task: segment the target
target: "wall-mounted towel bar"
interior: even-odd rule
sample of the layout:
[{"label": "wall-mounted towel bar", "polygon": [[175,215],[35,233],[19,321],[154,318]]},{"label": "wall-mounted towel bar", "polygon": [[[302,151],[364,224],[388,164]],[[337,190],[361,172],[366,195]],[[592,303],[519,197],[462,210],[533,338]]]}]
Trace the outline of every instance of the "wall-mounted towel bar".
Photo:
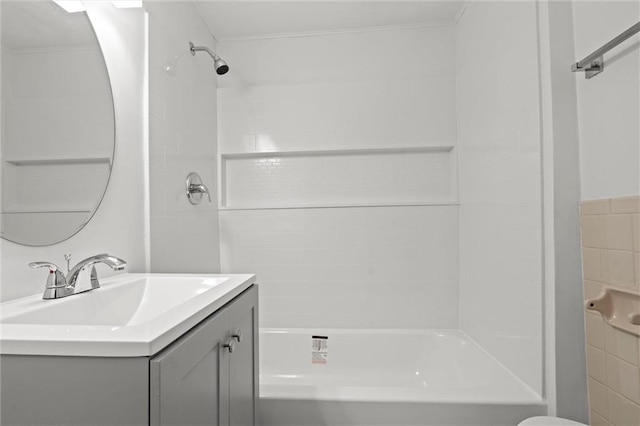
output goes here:
[{"label": "wall-mounted towel bar", "polygon": [[573,72],[584,71],[585,73],[585,78],[589,79],[600,73],[604,70],[604,62],[603,55],[640,31],[640,22],[638,22],[622,33],[580,61],[573,64],[571,68]]}]

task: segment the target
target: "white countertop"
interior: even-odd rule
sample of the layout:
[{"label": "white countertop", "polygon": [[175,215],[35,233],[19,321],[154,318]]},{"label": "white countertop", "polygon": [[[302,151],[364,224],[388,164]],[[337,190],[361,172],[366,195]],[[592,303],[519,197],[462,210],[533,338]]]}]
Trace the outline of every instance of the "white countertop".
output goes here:
[{"label": "white countertop", "polygon": [[101,281],[101,288],[56,300],[43,300],[40,294],[0,304],[0,354],[71,356],[130,357],[152,356],[251,286],[255,281],[255,274],[210,274],[204,275],[182,274],[123,274]]}]

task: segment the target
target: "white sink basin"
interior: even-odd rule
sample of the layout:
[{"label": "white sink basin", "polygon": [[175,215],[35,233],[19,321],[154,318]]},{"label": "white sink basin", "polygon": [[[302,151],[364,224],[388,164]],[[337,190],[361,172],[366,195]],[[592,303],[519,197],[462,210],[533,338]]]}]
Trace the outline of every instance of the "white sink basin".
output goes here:
[{"label": "white sink basin", "polygon": [[128,326],[141,324],[152,320],[167,311],[227,281],[230,277],[186,277],[174,278],[166,276],[145,276],[131,281],[119,282],[104,286],[98,291],[92,291],[56,300],[34,300],[14,315],[2,315],[2,323],[7,324],[86,325]]},{"label": "white sink basin", "polygon": [[149,356],[157,352],[250,286],[255,280],[255,275],[184,275],[162,274],[123,274],[103,281],[99,289],[55,300],[43,300],[37,295],[0,304],[0,353],[7,354],[69,355],[78,356]]}]

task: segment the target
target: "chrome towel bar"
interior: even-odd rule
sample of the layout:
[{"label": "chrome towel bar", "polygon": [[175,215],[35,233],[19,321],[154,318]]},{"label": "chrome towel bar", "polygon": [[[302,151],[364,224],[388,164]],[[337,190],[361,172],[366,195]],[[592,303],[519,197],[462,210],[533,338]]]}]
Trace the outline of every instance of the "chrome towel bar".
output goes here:
[{"label": "chrome towel bar", "polygon": [[603,55],[640,31],[640,22],[638,22],[622,33],[580,61],[572,65],[571,70],[574,72],[585,71],[585,78],[589,79],[600,73],[604,70],[604,62]]}]

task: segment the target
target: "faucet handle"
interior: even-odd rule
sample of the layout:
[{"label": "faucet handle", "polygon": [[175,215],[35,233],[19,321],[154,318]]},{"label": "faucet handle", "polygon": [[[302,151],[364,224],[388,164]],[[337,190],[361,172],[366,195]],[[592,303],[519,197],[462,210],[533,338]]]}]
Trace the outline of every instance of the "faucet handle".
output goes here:
[{"label": "faucet handle", "polygon": [[190,184],[188,191],[192,198],[194,194],[207,194],[209,202],[211,203],[212,202],[210,193],[208,187],[204,184],[200,183],[202,184]]},{"label": "faucet handle", "polygon": [[212,202],[210,193],[208,188],[202,181],[201,177],[195,172],[191,172],[187,177],[186,186],[187,197],[190,203],[196,205],[200,203],[203,194],[207,194],[209,202]]},{"label": "faucet handle", "polygon": [[72,257],[71,253],[67,253],[63,255],[65,256],[64,257],[67,262],[67,274],[70,270],[70,262]]},{"label": "faucet handle", "polygon": [[38,261],[40,262],[32,262],[28,264],[28,266],[34,269],[48,267],[52,273],[59,271],[59,270],[58,266],[52,263],[48,262]]},{"label": "faucet handle", "polygon": [[64,274],[59,270],[58,266],[52,263],[48,262],[32,262],[28,265],[34,269],[47,267],[49,270],[49,274],[47,278],[44,298],[54,298],[52,297],[47,297],[47,295],[53,291],[55,293],[57,289],[67,287],[67,283]]}]

